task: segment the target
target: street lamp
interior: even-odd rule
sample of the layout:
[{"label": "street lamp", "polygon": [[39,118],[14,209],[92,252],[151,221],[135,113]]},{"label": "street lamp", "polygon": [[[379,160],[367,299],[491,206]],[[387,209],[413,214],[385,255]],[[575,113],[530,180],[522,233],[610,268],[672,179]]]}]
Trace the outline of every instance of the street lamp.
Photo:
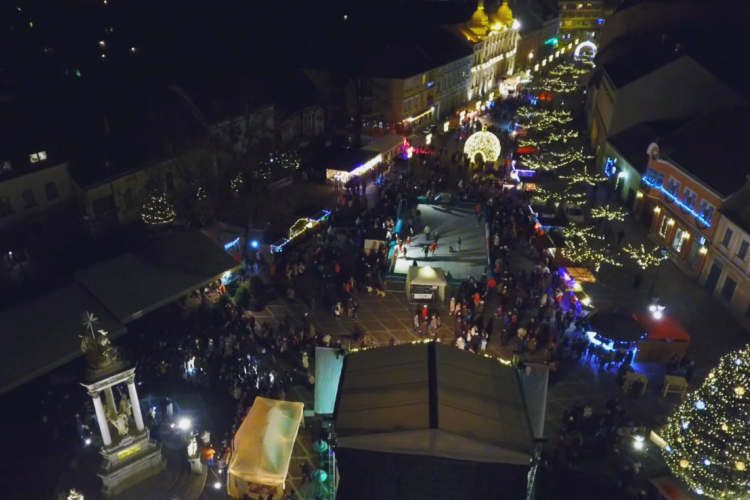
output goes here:
[{"label": "street lamp", "polygon": [[[656,302],[650,306],[649,309],[654,319],[658,320],[662,319],[663,315],[663,311],[665,308],[665,306],[660,305]],[[657,300],[659,299],[654,299]]]}]

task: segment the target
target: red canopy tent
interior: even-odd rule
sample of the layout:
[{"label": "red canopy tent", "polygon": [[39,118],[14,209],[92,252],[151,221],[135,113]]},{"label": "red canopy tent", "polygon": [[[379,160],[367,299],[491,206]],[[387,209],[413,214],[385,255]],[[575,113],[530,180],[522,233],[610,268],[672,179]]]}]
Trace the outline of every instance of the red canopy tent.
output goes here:
[{"label": "red canopy tent", "polygon": [[667,363],[675,354],[680,358],[686,354],[691,337],[673,316],[664,315],[659,321],[649,314],[635,314],[635,318],[645,331],[645,336],[637,343],[638,350],[635,362],[646,362]]},{"label": "red canopy tent", "polygon": [[525,146],[527,147],[522,147],[517,149],[516,153],[519,154],[535,154],[535,155],[540,153],[540,150],[531,146]]}]

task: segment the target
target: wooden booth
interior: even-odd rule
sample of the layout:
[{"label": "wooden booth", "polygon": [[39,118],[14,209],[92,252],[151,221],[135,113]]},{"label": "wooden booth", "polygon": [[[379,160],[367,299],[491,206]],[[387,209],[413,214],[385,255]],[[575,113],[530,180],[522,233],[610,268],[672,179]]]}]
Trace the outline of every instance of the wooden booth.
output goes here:
[{"label": "wooden booth", "polygon": [[431,303],[439,301],[443,303],[445,296],[445,289],[447,286],[447,280],[444,271],[440,268],[433,268],[428,266],[416,267],[408,267],[409,270],[406,279],[406,289],[411,303]]}]

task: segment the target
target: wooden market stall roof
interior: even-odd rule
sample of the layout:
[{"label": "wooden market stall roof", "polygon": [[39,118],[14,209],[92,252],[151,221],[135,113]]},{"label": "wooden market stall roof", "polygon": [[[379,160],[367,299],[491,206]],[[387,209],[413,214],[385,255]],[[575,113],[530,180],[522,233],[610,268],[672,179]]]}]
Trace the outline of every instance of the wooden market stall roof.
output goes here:
[{"label": "wooden market stall roof", "polygon": [[566,267],[565,269],[572,279],[580,283],[596,283],[597,281],[596,277],[588,269],[579,267]]}]

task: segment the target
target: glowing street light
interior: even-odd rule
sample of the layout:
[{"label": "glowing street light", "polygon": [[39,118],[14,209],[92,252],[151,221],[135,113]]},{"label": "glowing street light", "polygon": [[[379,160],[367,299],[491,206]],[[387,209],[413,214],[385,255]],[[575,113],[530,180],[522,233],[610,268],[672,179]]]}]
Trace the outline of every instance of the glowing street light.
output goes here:
[{"label": "glowing street light", "polygon": [[649,308],[650,313],[651,312],[652,316],[654,319],[659,320],[663,318],[663,312],[666,306],[662,306],[657,303],[653,303]]},{"label": "glowing street light", "polygon": [[183,419],[180,419],[177,425],[178,429],[183,430],[187,430],[191,427],[192,423],[190,419],[185,418],[181,418]]}]

